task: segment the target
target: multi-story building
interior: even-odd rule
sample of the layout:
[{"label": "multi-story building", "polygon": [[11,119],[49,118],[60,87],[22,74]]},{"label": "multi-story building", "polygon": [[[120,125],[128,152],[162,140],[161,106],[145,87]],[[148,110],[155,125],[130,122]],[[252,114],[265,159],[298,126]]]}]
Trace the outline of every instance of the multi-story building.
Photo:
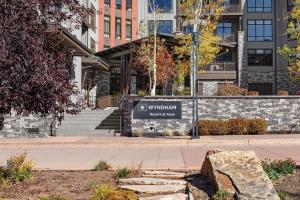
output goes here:
[{"label": "multi-story building", "polygon": [[138,32],[137,27],[137,8],[138,0],[99,0],[98,3],[99,8],[98,13],[98,36],[99,40],[98,47],[99,51],[106,49],[112,48],[119,45],[127,43],[129,41],[136,40]]},{"label": "multi-story building", "polygon": [[154,15],[153,10],[158,9],[159,13],[156,18],[157,20],[158,29],[158,33],[169,34],[173,34],[176,30],[176,15],[177,1],[175,0],[139,0],[138,9],[138,26],[139,38],[144,37],[152,33],[153,27]]},{"label": "multi-story building", "polygon": [[[218,86],[226,82],[233,82],[249,90],[258,92],[265,95],[274,94],[279,90],[287,90],[293,95],[300,87],[300,83],[291,81],[288,72],[288,63],[278,52],[278,48],[287,43],[293,43],[288,40],[288,34],[286,34],[288,23],[287,17],[291,9],[291,0],[225,0],[224,5],[224,10],[221,20],[218,25],[217,32],[222,38],[221,44],[223,48],[222,52],[211,65],[207,66],[205,73],[199,75],[199,92],[207,95],[211,95],[217,92]],[[183,31],[190,30],[189,27],[179,27]],[[185,23],[177,23],[180,25]]]}]

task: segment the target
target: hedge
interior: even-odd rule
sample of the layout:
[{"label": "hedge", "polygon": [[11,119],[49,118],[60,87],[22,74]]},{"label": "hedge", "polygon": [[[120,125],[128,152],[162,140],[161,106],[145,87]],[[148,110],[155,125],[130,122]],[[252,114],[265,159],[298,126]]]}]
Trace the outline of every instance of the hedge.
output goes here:
[{"label": "hedge", "polygon": [[266,120],[258,118],[251,119],[241,118],[234,118],[236,119],[222,120],[200,120],[199,123],[199,135],[257,135],[266,134],[268,125]]}]

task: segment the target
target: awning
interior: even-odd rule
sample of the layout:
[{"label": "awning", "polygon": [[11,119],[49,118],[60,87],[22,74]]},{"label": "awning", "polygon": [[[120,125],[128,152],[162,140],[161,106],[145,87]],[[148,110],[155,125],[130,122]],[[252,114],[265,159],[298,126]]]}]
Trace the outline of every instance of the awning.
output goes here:
[{"label": "awning", "polygon": [[[106,62],[101,59],[97,57],[84,57],[83,56],[82,61],[83,66],[91,66],[99,67],[105,70],[109,70],[109,66]],[[82,67],[84,68],[86,67]]]}]

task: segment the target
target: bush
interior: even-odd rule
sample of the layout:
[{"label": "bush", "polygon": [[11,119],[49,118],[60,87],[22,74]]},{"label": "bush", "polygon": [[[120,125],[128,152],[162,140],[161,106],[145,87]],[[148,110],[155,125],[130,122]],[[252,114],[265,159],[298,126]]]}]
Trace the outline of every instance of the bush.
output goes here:
[{"label": "bush", "polygon": [[137,95],[140,97],[143,97],[147,95],[147,92],[145,90],[142,90],[138,91]]},{"label": "bush", "polygon": [[138,128],[133,134],[132,136],[135,137],[140,137],[144,136],[144,129],[140,128]]},{"label": "bush", "polygon": [[49,195],[51,196],[44,197],[40,197],[39,200],[68,200],[68,199],[60,195]]},{"label": "bush", "polygon": [[110,164],[105,161],[101,160],[102,161],[99,161],[96,165],[94,169],[97,171],[101,171],[110,170],[112,168]]},{"label": "bush", "polygon": [[258,135],[265,134],[267,132],[267,128],[268,126],[266,120],[257,118],[253,118],[255,119],[249,119],[248,122],[248,134],[253,135]]},{"label": "bush", "polygon": [[172,129],[168,128],[167,127],[164,131],[164,136],[174,136],[174,131]]},{"label": "bush", "polygon": [[214,200],[231,200],[234,199],[230,197],[232,196],[226,191],[218,191],[214,196]]},{"label": "bush", "polygon": [[263,134],[267,132],[267,122],[263,119],[253,119],[235,118],[237,119],[223,120],[200,120],[199,123],[199,135],[233,135],[258,134]]},{"label": "bush", "polygon": [[116,177],[119,178],[126,178],[132,175],[132,170],[131,170],[126,167],[124,168],[118,169],[116,173]]},{"label": "bush", "polygon": [[221,85],[218,90],[218,95],[221,96],[243,96],[247,94],[247,90],[243,88],[241,88],[237,85],[233,84],[223,84],[225,85]]},{"label": "bush", "polygon": [[288,160],[272,160],[274,161],[268,160],[262,161],[262,166],[264,170],[268,176],[271,180],[276,180],[284,176],[295,173],[296,167],[296,163],[295,161],[291,159],[286,159]]},{"label": "bush", "polygon": [[247,94],[249,96],[259,96],[259,92],[255,91],[248,91]]},{"label": "bush", "polygon": [[182,91],[178,91],[178,90],[174,92],[174,95],[177,96],[190,96],[191,94],[191,88],[189,87],[185,87]]},{"label": "bush", "polygon": [[278,90],[276,95],[279,96],[288,96],[289,94],[289,92],[285,90]]},{"label": "bush", "polygon": [[90,198],[90,200],[137,200],[137,198],[134,192],[130,191],[120,190],[122,189],[117,189],[111,185],[105,184],[95,188],[94,187],[93,194]]}]

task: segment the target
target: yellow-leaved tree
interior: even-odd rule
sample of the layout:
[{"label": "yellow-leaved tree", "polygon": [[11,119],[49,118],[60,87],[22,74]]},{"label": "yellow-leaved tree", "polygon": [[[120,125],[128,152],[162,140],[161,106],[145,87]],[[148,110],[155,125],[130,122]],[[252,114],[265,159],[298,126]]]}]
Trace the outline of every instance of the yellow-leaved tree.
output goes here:
[{"label": "yellow-leaved tree", "polygon": [[[199,72],[204,71],[204,67],[214,61],[216,57],[221,50],[220,44],[221,38],[215,34],[218,23],[221,14],[224,10],[223,4],[223,0],[214,1],[202,0],[182,0],[180,6],[181,11],[181,15],[183,19],[183,24],[192,26],[194,32],[199,30],[198,39],[198,68]],[[191,65],[191,61],[190,57],[192,50],[192,34],[182,34],[177,36],[178,41],[178,45],[174,47],[174,55],[177,71],[177,75],[176,82],[178,85],[182,85],[185,77],[190,74]]]},{"label": "yellow-leaved tree", "polygon": [[292,79],[296,80],[300,80],[300,0],[294,0],[294,7],[289,18],[289,23],[287,32],[289,36],[289,39],[294,41],[294,44],[289,45],[285,44],[284,47],[280,48],[279,51],[288,61],[289,65],[289,71]]}]

